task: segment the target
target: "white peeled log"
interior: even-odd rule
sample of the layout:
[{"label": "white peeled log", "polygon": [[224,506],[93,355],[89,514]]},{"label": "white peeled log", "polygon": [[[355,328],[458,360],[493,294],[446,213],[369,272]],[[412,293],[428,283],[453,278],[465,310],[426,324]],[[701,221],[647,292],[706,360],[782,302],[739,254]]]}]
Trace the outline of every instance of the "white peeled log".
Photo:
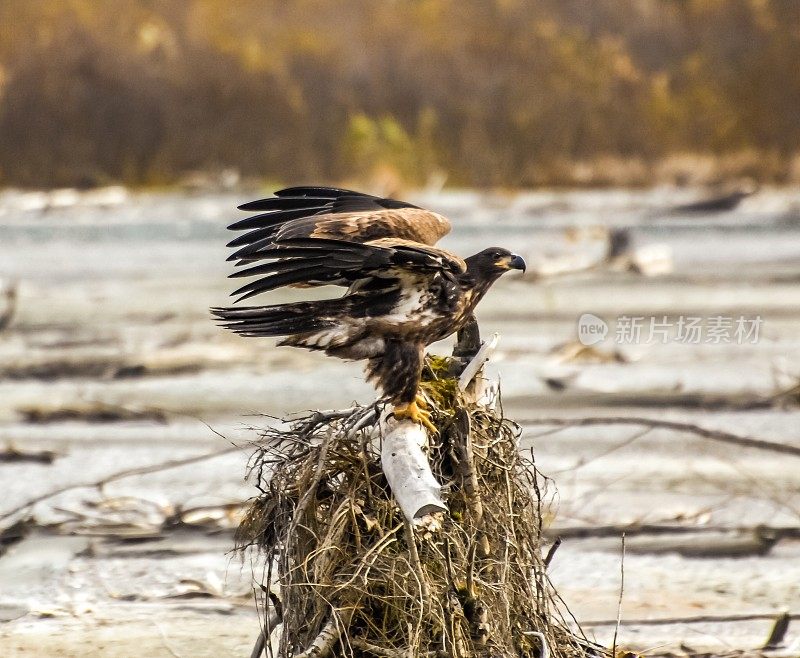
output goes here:
[{"label": "white peeled log", "polygon": [[433,476],[427,455],[424,450],[429,442],[426,429],[419,424],[407,419],[398,421],[391,415],[383,420],[383,434],[381,457],[382,468],[397,502],[407,520],[414,525],[426,525],[429,530],[437,529],[436,515],[448,511],[441,495],[441,486]]},{"label": "white peeled log", "polygon": [[466,399],[470,400],[489,409],[494,409],[497,401],[499,390],[499,382],[495,380],[491,381],[485,379],[482,375],[483,366],[489,360],[496,349],[500,339],[499,333],[494,333],[489,340],[483,343],[478,351],[471,360],[464,368],[458,382],[459,390],[464,394]]},{"label": "white peeled log", "polygon": [[460,375],[458,384],[461,391],[464,392],[479,373],[483,366],[489,359],[499,343],[500,337],[499,333],[494,333],[489,340],[482,344],[482,345],[477,353],[464,369]]}]

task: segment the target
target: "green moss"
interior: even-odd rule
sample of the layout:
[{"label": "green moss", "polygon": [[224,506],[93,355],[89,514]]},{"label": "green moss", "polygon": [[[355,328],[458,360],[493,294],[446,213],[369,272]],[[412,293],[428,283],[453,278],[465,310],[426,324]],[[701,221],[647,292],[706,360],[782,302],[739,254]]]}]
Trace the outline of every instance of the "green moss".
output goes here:
[{"label": "green moss", "polygon": [[421,391],[430,399],[437,411],[451,415],[454,411],[459,396],[458,381],[453,375],[456,364],[453,358],[433,355],[428,355],[425,360],[420,387]]}]

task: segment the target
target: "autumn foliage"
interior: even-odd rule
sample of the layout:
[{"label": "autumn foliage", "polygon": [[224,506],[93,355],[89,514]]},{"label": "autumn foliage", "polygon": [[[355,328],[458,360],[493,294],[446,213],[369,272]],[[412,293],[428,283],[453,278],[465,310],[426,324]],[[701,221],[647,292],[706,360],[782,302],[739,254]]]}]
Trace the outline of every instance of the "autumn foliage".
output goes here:
[{"label": "autumn foliage", "polygon": [[0,13],[0,184],[37,186],[109,183],[162,184],[174,182],[192,171],[235,168],[245,176],[282,181],[338,180],[387,172],[412,185],[444,173],[449,183],[478,186],[577,183],[644,183],[681,171],[681,162],[727,162],[736,173],[779,182],[800,178],[797,155],[800,150],[800,4],[792,0],[286,0],[3,0]]}]

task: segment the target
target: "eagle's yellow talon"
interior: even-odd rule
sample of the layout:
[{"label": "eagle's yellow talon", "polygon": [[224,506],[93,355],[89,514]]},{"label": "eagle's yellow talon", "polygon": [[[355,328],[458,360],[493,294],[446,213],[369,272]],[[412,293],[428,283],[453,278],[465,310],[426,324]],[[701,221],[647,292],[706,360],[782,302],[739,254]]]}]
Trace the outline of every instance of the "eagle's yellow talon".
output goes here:
[{"label": "eagle's yellow talon", "polygon": [[428,411],[422,412],[420,412],[419,422],[433,434],[438,434],[438,428],[434,425],[430,419],[430,415]]},{"label": "eagle's yellow talon", "polygon": [[409,404],[404,406],[395,407],[393,413],[394,417],[398,420],[408,419],[420,424],[433,433],[438,433],[438,428],[430,421],[430,412],[420,409],[417,399]]},{"label": "eagle's yellow talon", "polygon": [[423,410],[429,410],[429,404],[427,400],[422,393],[417,393],[415,401],[418,407]]}]

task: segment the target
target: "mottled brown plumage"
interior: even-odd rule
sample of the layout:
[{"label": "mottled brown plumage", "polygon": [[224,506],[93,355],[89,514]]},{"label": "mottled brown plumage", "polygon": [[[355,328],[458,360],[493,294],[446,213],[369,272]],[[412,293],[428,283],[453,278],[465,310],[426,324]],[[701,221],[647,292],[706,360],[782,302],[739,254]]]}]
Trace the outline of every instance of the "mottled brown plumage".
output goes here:
[{"label": "mottled brown plumage", "polygon": [[439,214],[391,199],[385,199],[338,188],[296,187],[278,191],[274,197],[243,204],[239,209],[268,211],[232,224],[229,229],[248,232],[231,241],[227,246],[239,248],[227,259],[238,261],[237,266],[257,258],[260,252],[283,240],[307,238],[323,238],[362,242],[386,238],[399,238],[431,246],[451,230],[450,222]]},{"label": "mottled brown plumage", "polygon": [[257,277],[234,292],[240,300],[284,286],[346,285],[347,291],[341,298],[265,306],[212,309],[229,329],[245,336],[285,336],[279,344],[318,350],[342,359],[367,361],[367,375],[395,407],[395,413],[427,424],[426,416],[415,405],[425,346],[455,333],[469,319],[476,305],[494,281],[508,269],[524,269],[524,261],[507,250],[493,247],[464,260],[433,245],[449,231],[450,224],[443,216],[393,199],[383,199],[341,189],[316,187],[284,189],[271,198],[243,205],[243,209],[269,211],[233,224],[232,229],[249,231],[229,244],[238,249],[230,259],[247,266],[235,271],[233,277]]}]

